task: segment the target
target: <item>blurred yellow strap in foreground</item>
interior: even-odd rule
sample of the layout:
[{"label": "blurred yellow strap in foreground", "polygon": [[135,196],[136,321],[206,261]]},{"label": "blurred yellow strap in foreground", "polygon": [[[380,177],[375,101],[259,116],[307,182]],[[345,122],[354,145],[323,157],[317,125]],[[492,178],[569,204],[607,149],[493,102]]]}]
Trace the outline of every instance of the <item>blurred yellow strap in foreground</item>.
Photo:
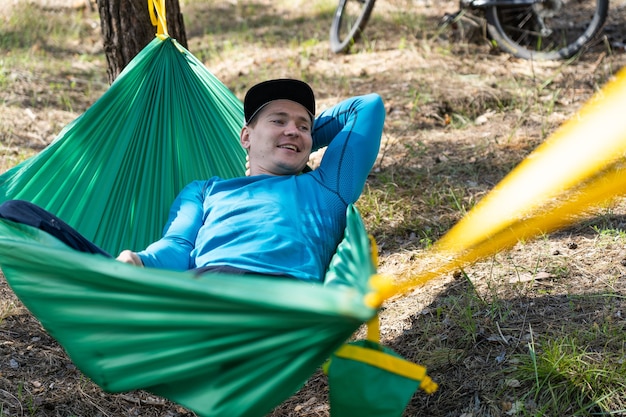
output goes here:
[{"label": "blurred yellow strap in foreground", "polygon": [[582,109],[533,152],[508,175],[458,223],[436,243],[430,253],[433,267],[427,271],[416,273],[387,288],[381,285],[380,295],[383,299],[409,291],[431,279],[512,246],[519,241],[558,229],[579,220],[589,209],[626,192],[625,154],[626,150],[626,70],[622,69],[605,87],[584,105]]}]

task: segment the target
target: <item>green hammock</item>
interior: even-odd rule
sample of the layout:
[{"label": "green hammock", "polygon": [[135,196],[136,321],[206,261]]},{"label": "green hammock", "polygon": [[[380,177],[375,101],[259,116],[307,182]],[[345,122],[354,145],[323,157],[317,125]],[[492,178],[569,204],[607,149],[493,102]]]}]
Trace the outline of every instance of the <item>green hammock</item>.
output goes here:
[{"label": "green hammock", "polygon": [[334,258],[329,279],[325,286],[283,279],[211,274],[196,277],[191,273],[139,268],[97,255],[76,252],[45,233],[30,227],[0,219],[0,257],[4,274],[16,294],[50,334],[59,341],[78,368],[106,391],[115,392],[144,389],[188,407],[200,416],[262,416],[296,391],[306,380],[360,325],[373,317],[376,311],[363,304],[364,284],[373,272],[369,251],[369,242],[357,213],[351,208],[345,238]]},{"label": "green hammock", "polygon": [[170,206],[179,191],[190,182],[216,175],[226,178],[244,175],[245,153],[237,140],[243,119],[243,106],[240,100],[209,72],[204,65],[172,39],[156,37],[125,69],[102,97],[62,131],[52,144],[39,154],[0,176],[0,202],[11,199],[23,199],[38,204],[55,214],[114,256],[122,249],[140,250],[159,238]]},{"label": "green hammock", "polygon": [[[330,264],[324,285],[266,277],[209,274],[197,277],[191,273],[139,268],[97,255],[76,252],[38,229],[0,219],[0,265],[12,289],[43,326],[62,345],[78,368],[106,391],[115,392],[143,389],[177,402],[203,416],[262,416],[298,390],[311,374],[343,344],[359,326],[376,316],[376,310],[365,303],[370,277],[375,273],[369,239],[356,208],[349,206],[345,235]],[[238,141],[243,114],[241,102],[198,61],[170,37],[157,37],[136,57],[104,95],[80,117],[66,127],[46,150],[0,176],[0,200],[27,199],[53,212],[113,255],[123,248],[138,249],[159,238],[171,202],[182,187],[192,181],[212,176],[231,177],[243,174],[245,155]]]}]

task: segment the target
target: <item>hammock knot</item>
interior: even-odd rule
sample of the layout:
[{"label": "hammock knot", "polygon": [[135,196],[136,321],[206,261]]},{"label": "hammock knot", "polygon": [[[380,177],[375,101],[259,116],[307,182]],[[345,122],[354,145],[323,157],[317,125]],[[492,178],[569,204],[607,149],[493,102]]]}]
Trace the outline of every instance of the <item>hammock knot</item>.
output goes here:
[{"label": "hammock knot", "polygon": [[371,308],[379,308],[385,300],[394,295],[395,295],[393,278],[387,275],[381,274],[374,274],[369,281],[369,285],[372,290],[373,291],[365,295],[364,301],[367,306]]}]

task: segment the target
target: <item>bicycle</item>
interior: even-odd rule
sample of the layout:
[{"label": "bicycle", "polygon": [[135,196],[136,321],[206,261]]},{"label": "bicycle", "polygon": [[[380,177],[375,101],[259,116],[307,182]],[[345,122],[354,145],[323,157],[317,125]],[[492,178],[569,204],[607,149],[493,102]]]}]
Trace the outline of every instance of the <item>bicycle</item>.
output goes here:
[{"label": "bicycle", "polygon": [[[486,22],[487,32],[493,44],[502,50],[516,57],[532,60],[546,60],[567,59],[581,51],[599,34],[607,19],[609,0],[460,0],[460,8],[458,12],[449,16],[445,23],[451,23],[468,11],[482,13]],[[376,0],[340,0],[332,21],[330,32],[330,42],[331,50],[336,53],[347,52],[354,43],[358,41],[371,15]]]}]

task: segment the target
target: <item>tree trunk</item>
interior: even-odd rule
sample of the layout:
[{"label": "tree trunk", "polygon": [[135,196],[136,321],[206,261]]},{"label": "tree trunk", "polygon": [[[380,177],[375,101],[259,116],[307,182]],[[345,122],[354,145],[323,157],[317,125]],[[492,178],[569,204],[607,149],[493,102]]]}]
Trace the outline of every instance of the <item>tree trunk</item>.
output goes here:
[{"label": "tree trunk", "polygon": [[[155,38],[157,28],[151,23],[147,0],[97,0],[100,17],[104,48],[107,61],[109,82],[112,83],[119,74],[132,59],[150,42]],[[179,0],[166,0],[166,10],[167,30],[170,36],[178,41],[183,47],[187,48],[187,42],[182,13],[180,11]]]}]

